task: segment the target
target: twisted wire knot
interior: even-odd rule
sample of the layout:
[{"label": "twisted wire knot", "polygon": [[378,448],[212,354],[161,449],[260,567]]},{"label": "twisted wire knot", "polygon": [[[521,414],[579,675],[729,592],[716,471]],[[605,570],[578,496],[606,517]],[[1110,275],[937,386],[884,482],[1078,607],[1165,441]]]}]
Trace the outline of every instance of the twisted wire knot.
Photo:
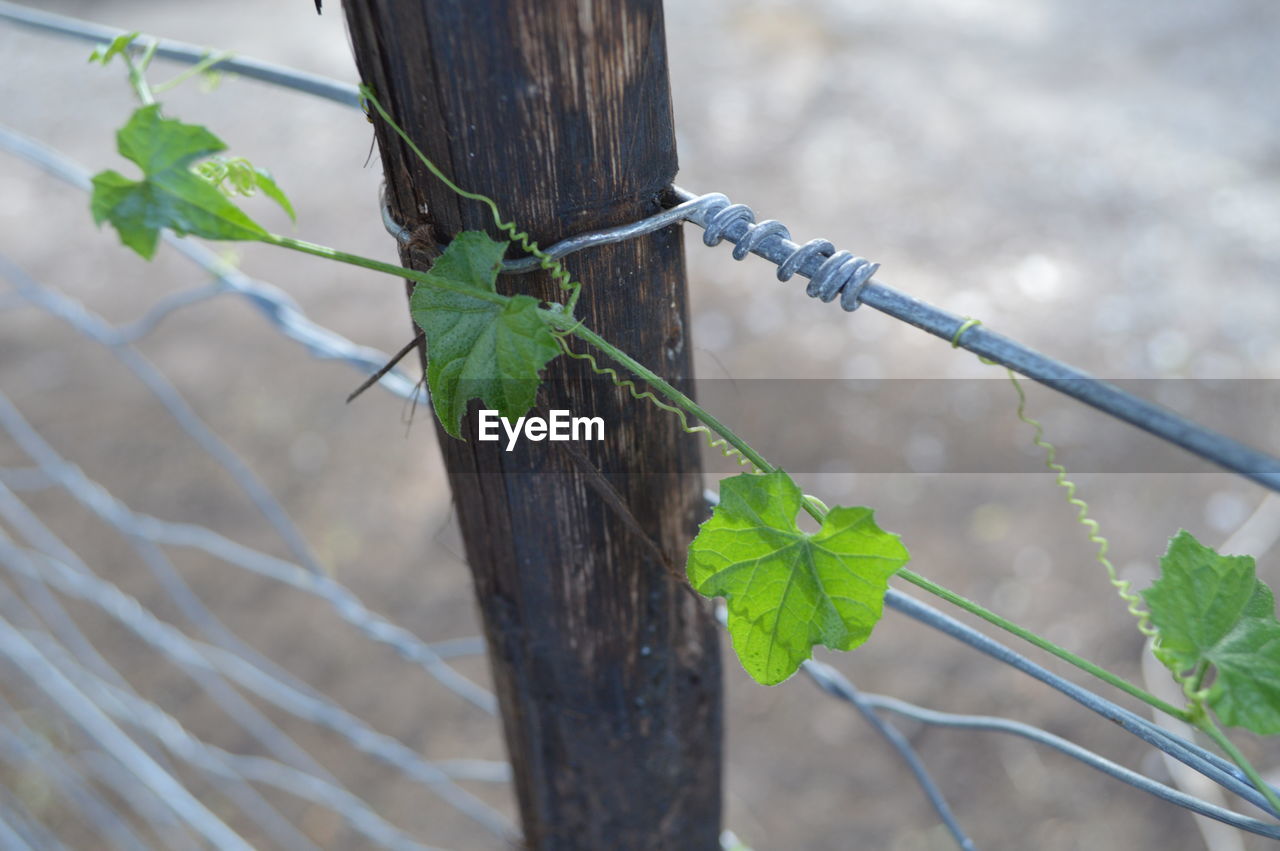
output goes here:
[{"label": "twisted wire knot", "polygon": [[[842,309],[851,312],[861,306],[861,295],[880,265],[846,251],[837,251],[829,240],[814,239],[798,247],[779,263],[777,278],[785,283],[813,257],[823,258],[823,262],[812,276],[806,290],[808,296],[831,302],[839,295]],[[774,237],[790,242],[792,236],[786,226],[774,219],[756,223],[754,210],[746,204],[732,204],[726,196],[716,193],[700,198],[704,204],[706,226],[702,241],[706,246],[715,246],[724,240],[730,227],[745,222],[746,230],[737,240],[732,253],[735,260],[742,260],[765,240]]]}]

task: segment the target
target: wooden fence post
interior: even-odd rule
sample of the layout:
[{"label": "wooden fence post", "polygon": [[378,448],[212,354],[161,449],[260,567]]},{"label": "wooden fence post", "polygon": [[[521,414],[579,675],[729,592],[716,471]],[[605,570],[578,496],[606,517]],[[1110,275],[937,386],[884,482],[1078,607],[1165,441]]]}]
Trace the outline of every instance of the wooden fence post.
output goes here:
[{"label": "wooden fence post", "polygon": [[[439,433],[485,627],[527,845],[535,849],[716,849],[720,827],[722,702],[717,632],[706,605],[682,581],[685,548],[704,512],[698,446],[669,413],[633,399],[577,362],[563,357],[551,365],[538,407],[605,419],[602,442],[522,443],[509,453],[501,443],[462,442]],[[579,232],[626,223],[658,211],[658,197],[675,175],[676,161],[661,0],[345,0],[360,75],[423,150],[464,188],[487,194],[542,246]],[[567,265],[585,287],[578,314],[593,328],[678,384],[691,376],[681,233],[672,228],[650,236],[573,255]],[[392,213],[411,229],[430,224],[439,243],[463,229],[495,230],[484,208],[453,195],[427,172],[381,123],[377,128]],[[552,300],[561,297],[545,274],[501,278],[499,287]],[[406,264],[425,269],[432,251],[408,250]],[[463,433],[474,427],[474,402]]]}]

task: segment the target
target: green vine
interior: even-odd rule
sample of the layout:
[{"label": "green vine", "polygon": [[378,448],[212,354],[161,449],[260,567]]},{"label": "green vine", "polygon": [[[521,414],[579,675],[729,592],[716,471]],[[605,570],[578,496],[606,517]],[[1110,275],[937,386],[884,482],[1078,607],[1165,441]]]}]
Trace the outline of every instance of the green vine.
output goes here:
[{"label": "green vine", "polygon": [[[1185,529],[1172,539],[1161,564],[1161,578],[1143,594],[1134,593],[1130,582],[1120,579],[1108,556],[1109,543],[1057,456],[1057,448],[1044,438],[1044,426],[1026,413],[1027,396],[1015,372],[1005,369],[1017,397],[1016,418],[1033,429],[1032,443],[1044,452],[1045,466],[1055,477],[1055,483],[1064,490],[1067,503],[1077,509],[1076,518],[1097,548],[1096,557],[1143,635],[1153,640],[1153,653],[1167,666],[1189,702],[1184,710],[1163,710],[1192,724],[1214,740],[1241,769],[1279,815],[1280,799],[1218,727],[1209,711],[1212,706],[1229,723],[1263,735],[1280,733],[1280,630],[1270,589],[1255,576],[1254,560],[1247,556],[1223,556],[1201,544]],[[956,349],[965,331],[981,322],[970,317],[959,327],[951,342]],[[1211,670],[1216,670],[1217,680],[1212,688],[1204,687]],[[1129,692],[1127,684],[1094,674]]]},{"label": "green vine", "polygon": [[[240,157],[224,157],[225,144],[205,128],[164,117],[155,96],[215,65],[221,53],[165,83],[149,86],[145,76],[158,42],[150,40],[136,60],[131,52],[138,35],[133,32],[95,50],[91,60],[105,64],[120,56],[141,105],[117,134],[118,152],[142,170],[141,180],[105,170],[94,177],[91,209],[96,223],[110,222],[125,245],[150,260],[162,228],[212,239],[253,240],[415,281],[410,310],[428,345],[428,384],[436,414],[450,435],[459,436],[462,415],[471,399],[478,399],[507,419],[520,418],[533,406],[545,366],[561,355],[581,361],[631,396],[675,415],[683,432],[704,436],[712,447],[752,470],[722,481],[720,503],[689,546],[688,577],[696,591],[726,598],[730,634],[744,668],[759,681],[772,685],[789,677],[819,644],[847,651],[867,640],[880,617],[889,579],[896,575],[1155,707],[1204,731],[1241,767],[1280,815],[1280,801],[1213,720],[1266,735],[1280,733],[1280,628],[1271,591],[1256,578],[1252,557],[1219,555],[1182,531],[1171,541],[1158,582],[1140,595],[1121,579],[1107,556],[1109,545],[1037,420],[1026,414],[1026,394],[1011,370],[1019,420],[1033,429],[1033,440],[1096,548],[1095,556],[1144,635],[1154,639],[1154,652],[1182,686],[1188,706],[1178,707],[905,567],[910,557],[898,536],[879,528],[869,507],[830,506],[808,494],[725,424],[654,372],[589,328],[574,314],[582,288],[561,262],[549,256],[488,197],[459,187],[420,150],[367,88],[360,89],[365,102],[441,182],[461,197],[487,206],[495,226],[553,277],[565,303],[541,303],[530,296],[498,294],[495,280],[509,244],[475,231],[457,235],[428,272],[418,271],[270,232],[244,213],[232,198],[262,192],[294,218],[293,207],[269,174]],[[801,509],[816,520],[819,531],[804,533],[795,523]],[[957,330],[953,345],[979,321],[970,319]],[[577,352],[570,337],[588,347]],[[601,365],[597,353],[618,366]]]},{"label": "green vine", "polygon": [[567,357],[584,361],[594,373],[609,378],[614,385],[625,390],[637,401],[646,401],[662,410],[673,414],[677,419],[682,430],[689,434],[701,434],[706,438],[708,447],[720,451],[724,457],[733,459],[741,466],[751,466],[752,472],[761,473],[765,472],[737,448],[731,445],[727,439],[718,436],[704,425],[690,426],[687,414],[680,408],[663,402],[651,391],[641,391],[633,380],[622,378],[615,369],[601,366],[595,356],[589,352],[580,353],[573,350],[566,338],[572,332],[558,331],[556,338],[563,352]]}]

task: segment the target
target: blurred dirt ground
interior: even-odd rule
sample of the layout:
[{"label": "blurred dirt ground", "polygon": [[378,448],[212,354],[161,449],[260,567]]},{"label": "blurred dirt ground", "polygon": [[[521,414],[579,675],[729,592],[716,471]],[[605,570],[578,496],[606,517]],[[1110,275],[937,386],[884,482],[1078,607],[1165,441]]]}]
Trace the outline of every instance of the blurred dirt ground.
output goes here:
[{"label": "blurred dirt ground", "polygon": [[[684,188],[723,192],[788,225],[800,241],[819,236],[881,261],[883,280],[1107,378],[1250,380],[1243,407],[1214,406],[1173,390],[1168,402],[1277,452],[1274,381],[1280,370],[1280,9],[1267,0],[1103,2],[1099,0],[906,0],[902,2],[671,0],[666,11]],[[1071,511],[1027,448],[1006,381],[973,357],[868,309],[850,316],[775,281],[769,267],[687,239],[699,376],[731,382],[743,409],[771,408],[766,379],[932,379],[956,392],[897,392],[889,382],[871,400],[836,388],[805,409],[779,407],[746,428],[827,501],[877,506],[880,524],[904,535],[916,569],[1126,676],[1138,677],[1141,640],[1110,590]],[[359,375],[309,358],[232,296],[171,316],[139,346],[282,500],[328,569],[377,610],[430,641],[478,632],[433,431],[385,393],[342,404]],[[757,850],[866,848],[918,851],[951,847],[903,766],[855,715],[799,678],[771,690],[752,684],[728,658],[727,824]],[[49,441],[135,509],[196,523],[284,556],[260,515],[122,367],[56,319],[4,301],[0,317],[0,387]],[[1189,815],[1018,739],[903,725],[981,849],[1204,848]],[[336,621],[323,605],[185,553],[178,564],[212,608],[257,648],[386,733],[431,757],[502,757],[498,725]],[[371,131],[359,113],[249,81],[229,78],[211,94],[187,85],[165,98],[169,113],[213,128],[236,152],[271,168],[298,208],[300,237],[392,261],[392,245],[377,219],[378,162],[366,168]],[[147,265],[90,222],[85,195],[0,154],[0,253],[114,323],[135,319],[161,296],[203,283],[202,274],[168,250]],[[1150,749],[1045,689],[890,612],[872,640],[853,654],[819,653],[865,688],[952,712],[1001,714],[1042,726],[1120,762],[1162,776]],[[0,24],[0,83],[5,123],[97,169],[119,166],[112,136],[133,105],[121,73],[84,64],[90,46]],[[1198,464],[1108,475],[1104,456],[1078,478],[1124,575],[1145,587],[1169,536],[1184,527],[1216,546],[1264,499],[1261,488]],[[355,73],[338,8],[317,17],[310,2],[55,2],[41,7],[129,29],[206,44],[353,82]],[[400,286],[369,274],[254,246],[227,248],[250,274],[286,289],[314,319],[359,342],[395,351],[410,333]],[[321,734],[295,722],[286,728],[388,819],[433,845],[469,851],[502,847],[448,807]],[[185,677],[86,607],[71,610],[142,691],[207,739],[230,749],[247,747]],[[107,576],[167,618],[179,617],[125,544],[58,493],[25,495],[41,518]],[[1118,434],[1099,417],[1032,387],[1032,410],[1068,450]],[[361,847],[328,813],[279,798],[283,810],[326,848]],[[931,473],[970,453],[1015,459],[995,472]],[[75,848],[97,847],[51,803],[48,815]],[[1280,765],[1280,747],[1240,737],[1263,765]],[[0,438],[0,467],[28,465],[14,444]],[[839,465],[823,466],[817,446],[852,446]],[[510,812],[504,788],[470,787]],[[1275,551],[1258,564],[1268,582],[1280,579]],[[263,204],[260,215],[278,230],[288,226]],[[876,471],[859,473],[858,440]],[[484,681],[482,659],[460,667]]]}]

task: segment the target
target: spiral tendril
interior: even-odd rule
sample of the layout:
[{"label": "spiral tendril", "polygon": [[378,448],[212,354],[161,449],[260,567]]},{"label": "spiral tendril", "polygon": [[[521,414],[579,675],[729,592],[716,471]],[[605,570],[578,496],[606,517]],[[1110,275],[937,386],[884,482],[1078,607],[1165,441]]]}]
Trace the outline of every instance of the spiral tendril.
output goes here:
[{"label": "spiral tendril", "polygon": [[537,258],[542,269],[550,273],[562,292],[568,295],[563,309],[567,314],[572,315],[581,291],[581,283],[573,280],[571,275],[561,263],[543,252],[526,231],[521,231],[515,221],[504,221],[496,202],[487,196],[461,188],[437,167],[390,116],[368,87],[360,86],[361,98],[371,105],[433,175],[459,196],[482,203],[487,207],[498,230],[505,233],[528,254]]},{"label": "spiral tendril", "polygon": [[[1109,540],[1101,534],[1099,523],[1090,516],[1088,504],[1076,495],[1077,485],[1069,479],[1066,468],[1056,460],[1057,448],[1045,439],[1043,424],[1026,414],[1027,398],[1016,373],[1006,366],[1006,372],[1018,398],[1016,413],[1019,420],[1033,429],[1033,444],[1045,452],[1045,467],[1055,474],[1055,483],[1065,491],[1068,503],[1079,510],[1075,519],[1088,531],[1090,542],[1097,546],[1096,558],[1106,571],[1109,580],[1126,606],[1127,611],[1136,619],[1139,631],[1148,638],[1156,638],[1159,632],[1150,624],[1150,614],[1145,608],[1141,596],[1133,591],[1131,582],[1120,578],[1108,556]],[[982,324],[981,320],[971,317],[965,319],[957,329],[951,340],[952,348],[958,348],[963,335],[973,328]],[[995,361],[979,356],[981,362],[988,365],[999,365]]]},{"label": "spiral tendril", "polygon": [[657,407],[675,415],[682,430],[688,434],[700,434],[704,436],[709,447],[718,450],[726,458],[732,458],[741,466],[750,466],[754,473],[764,472],[740,451],[728,443],[726,439],[718,436],[705,425],[690,425],[686,412],[661,400],[651,390],[640,390],[635,381],[624,378],[612,367],[602,366],[591,352],[577,353],[570,346],[567,339],[571,331],[553,332],[565,355],[576,360],[585,361],[594,373],[607,377],[616,386],[627,391],[634,399],[647,401]]},{"label": "spiral tendril", "polygon": [[1120,579],[1114,566],[1108,557],[1109,540],[1101,534],[1099,524],[1090,516],[1088,504],[1076,494],[1077,486],[1068,476],[1066,468],[1056,460],[1056,447],[1044,438],[1044,428],[1042,423],[1026,414],[1027,397],[1016,375],[1011,369],[1007,369],[1008,375],[1018,397],[1017,416],[1020,421],[1033,428],[1034,432],[1032,443],[1045,452],[1045,467],[1056,475],[1055,483],[1064,489],[1068,503],[1078,509],[1076,520],[1087,529],[1090,541],[1097,546],[1096,560],[1104,567],[1110,582],[1126,605],[1127,610],[1137,621],[1139,631],[1148,638],[1156,638],[1159,632],[1150,624],[1150,614],[1145,608],[1141,596],[1133,591],[1131,581]]}]

